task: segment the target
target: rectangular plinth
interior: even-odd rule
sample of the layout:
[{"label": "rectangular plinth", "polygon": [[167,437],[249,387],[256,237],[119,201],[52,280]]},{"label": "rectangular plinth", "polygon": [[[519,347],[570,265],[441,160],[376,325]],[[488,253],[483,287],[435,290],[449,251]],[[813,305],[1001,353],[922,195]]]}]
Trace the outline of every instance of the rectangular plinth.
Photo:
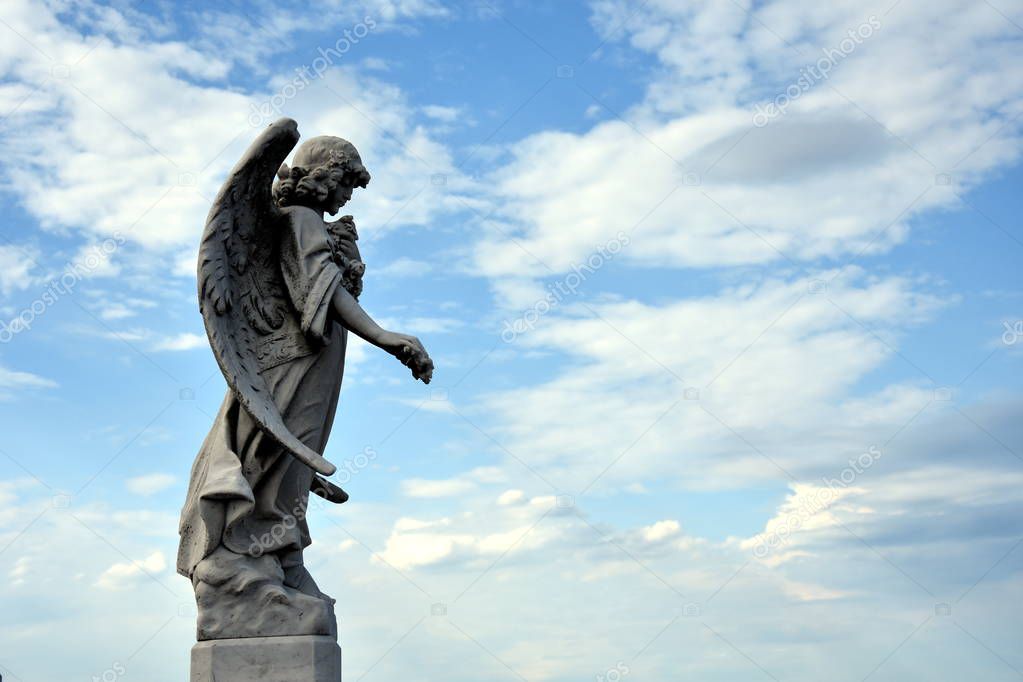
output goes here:
[{"label": "rectangular plinth", "polygon": [[283,636],[201,641],[192,648],[190,682],[341,682],[341,649],[333,638],[325,636]]}]

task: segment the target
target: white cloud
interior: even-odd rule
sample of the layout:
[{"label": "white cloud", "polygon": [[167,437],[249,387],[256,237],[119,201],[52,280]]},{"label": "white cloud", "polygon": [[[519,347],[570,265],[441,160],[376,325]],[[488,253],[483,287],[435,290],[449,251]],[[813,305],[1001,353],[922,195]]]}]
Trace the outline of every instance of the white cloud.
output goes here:
[{"label": "white cloud", "polygon": [[32,274],[34,267],[35,261],[39,256],[35,250],[27,246],[0,245],[0,294],[6,297],[14,291],[26,289],[35,281]]},{"label": "white cloud", "polygon": [[188,333],[182,333],[159,340],[153,344],[153,349],[160,351],[186,351],[204,347],[208,344],[207,338],[204,334]]},{"label": "white cloud", "polygon": [[374,268],[373,274],[381,278],[404,277],[418,277],[433,271],[433,265],[426,261],[405,257],[400,257],[395,260],[379,268]]},{"label": "white cloud", "polygon": [[449,414],[454,412],[454,406],[444,394],[439,393],[428,398],[404,398],[396,399],[395,402],[411,407],[418,411]]},{"label": "white cloud", "polygon": [[[744,680],[750,665],[704,627],[705,623],[781,679],[813,679],[809,661],[839,661],[862,677],[928,616],[945,594],[969,593],[953,608],[968,630],[995,608],[1008,632],[1018,631],[1019,613],[996,606],[1018,588],[1018,572],[1008,559],[977,582],[1019,540],[1010,524],[983,524],[983,520],[1023,512],[1022,484],[1015,460],[971,424],[948,411],[922,415],[853,484],[859,490],[827,508],[834,520],[792,535],[787,547],[795,554],[785,562],[758,561],[742,538],[710,539],[684,534],[691,513],[627,524],[613,498],[577,497],[574,509],[559,509],[554,494],[531,494],[532,504],[499,504],[503,492],[535,490],[542,483],[523,471],[512,489],[489,468],[464,473],[479,484],[448,514],[424,506],[411,518],[405,506],[353,501],[341,508],[316,511],[314,543],[306,555],[323,590],[336,595],[350,588],[344,611],[352,670],[365,670],[379,658],[379,649],[350,642],[396,641],[437,602],[448,604],[449,618],[428,618],[378,672],[406,670],[425,661],[466,681],[479,679],[480,670],[508,670],[450,628],[448,620],[482,643],[506,665],[529,679],[570,680],[585,660],[598,673],[620,660],[646,679],[670,679],[681,670],[697,679],[713,670]],[[66,607],[110,615],[109,589],[152,605],[140,631],[154,632],[170,618],[175,634],[152,641],[153,652],[172,654],[194,623],[176,614],[191,598],[188,581],[171,575],[165,581],[178,595],[170,595],[140,569],[164,581],[166,562],[127,539],[156,527],[169,549],[175,541],[173,517],[158,520],[140,510],[77,509],[72,512],[128,556],[145,557],[137,567],[72,519],[51,510],[17,541],[18,554],[0,554],[0,570],[9,575],[23,556],[36,573],[22,585],[6,587],[10,595],[39,600],[48,594]],[[942,674],[928,661],[936,644],[945,652],[942,665],[979,666],[974,641],[959,635],[937,643],[928,638],[944,630],[927,626],[899,655],[901,663],[940,679]],[[41,489],[1,485],[11,517],[0,516],[0,544],[19,533],[35,508],[29,494]],[[73,589],[59,563],[69,552],[81,557],[85,572],[101,561],[102,590]],[[974,410],[972,417],[1012,444],[1018,442],[1017,406],[998,414]],[[822,485],[809,482],[764,516],[782,519]],[[998,651],[1012,651],[994,629],[978,635]],[[795,609],[805,617],[780,630],[777,615]],[[108,635],[94,643],[105,657],[112,655]],[[556,640],[564,655],[543,657]],[[65,632],[76,624],[53,623],[50,631]],[[699,618],[685,617],[685,605],[698,607]],[[494,623],[494,610],[517,617]],[[343,520],[343,525],[324,522],[323,513]],[[641,508],[631,508],[628,517],[646,514]]]},{"label": "white cloud", "polygon": [[421,334],[435,334],[448,333],[458,329],[464,325],[463,321],[458,319],[446,317],[412,317],[404,321],[404,325],[410,333]]},{"label": "white cloud", "polygon": [[127,479],[125,484],[129,491],[137,495],[148,496],[153,495],[172,486],[177,480],[176,476],[165,473],[153,473]]},{"label": "white cloud", "polygon": [[141,560],[115,563],[105,570],[96,581],[95,586],[105,590],[116,591],[129,589],[136,580],[143,576],[152,576],[162,573],[167,567],[166,559],[161,551],[155,551]]},{"label": "white cloud", "polygon": [[497,499],[498,504],[502,506],[514,505],[524,501],[525,495],[523,491],[518,489],[512,489],[504,492]]},{"label": "white cloud", "polygon": [[[400,518],[395,522],[384,548],[380,555],[383,560],[400,569],[410,569],[448,563],[461,563],[473,565],[477,559],[499,556],[512,546],[522,544],[534,549],[554,541],[560,533],[555,529],[544,529],[533,532],[532,522],[526,523],[536,512],[536,508],[504,506],[504,513],[484,525],[472,514],[462,514],[457,518],[445,517],[433,520],[408,518]],[[551,504],[547,503],[540,512],[549,511]]]},{"label": "white cloud", "polygon": [[809,554],[804,548],[808,543],[799,542],[799,535],[834,528],[842,522],[830,509],[846,497],[862,495],[866,492],[863,488],[843,486],[832,487],[798,483],[790,485],[792,492],[777,510],[775,516],[768,520],[762,533],[741,542],[740,547],[772,566]]},{"label": "white cloud", "polygon": [[451,557],[460,546],[470,545],[472,540],[471,536],[436,532],[432,528],[442,528],[446,525],[443,521],[433,524],[412,519],[401,519],[395,526],[394,532],[388,539],[381,556],[386,562],[400,569],[406,569],[434,564]]},{"label": "white cloud", "polygon": [[408,479],[402,482],[402,489],[404,494],[410,497],[431,498],[437,498],[461,496],[470,491],[474,490],[481,484],[491,484],[504,482],[507,478],[506,474],[501,467],[477,467],[456,477],[447,479]]},{"label": "white cloud", "polygon": [[31,573],[31,559],[28,557],[19,557],[15,562],[8,574],[8,577],[12,584],[16,586],[24,583],[26,579]]},{"label": "white cloud", "polygon": [[385,72],[390,70],[391,66],[388,61],[380,58],[372,57],[364,58],[360,63],[361,67],[368,71],[380,71]]},{"label": "white cloud", "polygon": [[[596,4],[596,24],[612,42],[624,36],[637,49],[653,53],[664,66],[639,105],[582,133],[545,131],[512,145],[512,163],[497,170],[492,178],[501,230],[494,228],[476,247],[477,271],[497,279],[567,272],[620,230],[632,233],[632,243],[620,256],[633,264],[696,267],[760,264],[851,257],[883,251],[907,239],[910,218],[924,211],[962,205],[957,195],[1020,156],[1019,125],[1012,123],[1023,109],[1023,67],[1009,55],[1018,48],[1019,30],[989,6],[961,0],[934,5],[898,5],[864,46],[843,60],[826,81],[793,102],[785,114],[759,129],[751,121],[755,103],[771,99],[799,76],[799,69],[869,18],[871,11],[856,3],[835,3],[810,11],[787,2],[762,3],[748,11],[736,3],[644,3],[604,0]],[[948,31],[949,40],[934,41],[935,33]]]},{"label": "white cloud", "polygon": [[106,277],[115,277],[121,273],[121,267],[115,262],[114,257],[122,242],[119,238],[114,237],[103,241],[82,246],[70,262],[67,269],[79,278]]},{"label": "white cloud", "polygon": [[124,319],[135,315],[137,311],[123,304],[117,303],[112,303],[103,308],[100,313],[101,318],[105,320],[115,320]]},{"label": "white cloud", "polygon": [[467,491],[474,487],[470,481],[454,479],[444,480],[410,479],[402,481],[402,489],[405,495],[412,497],[432,498],[437,497],[451,497]]},{"label": "white cloud", "polygon": [[429,105],[422,107],[424,114],[430,118],[449,123],[455,121],[462,113],[460,109],[456,107],[452,107],[437,105]]},{"label": "white cloud", "polygon": [[682,529],[677,520],[663,520],[641,529],[642,537],[648,542],[659,542],[668,538],[678,535]]},{"label": "white cloud", "polygon": [[[532,681],[598,677],[622,660],[637,679],[748,679],[752,660],[781,679],[814,679],[815,670],[841,668],[862,679],[910,633],[917,633],[891,662],[919,677],[939,679],[960,668],[994,679],[1005,670],[996,656],[978,659],[976,642],[933,615],[935,601],[957,594],[956,621],[1008,659],[1019,627],[1015,520],[1022,512],[1019,401],[1001,394],[979,402],[936,401],[932,384],[900,358],[905,334],[957,302],[940,286],[921,278],[849,268],[840,274],[820,259],[881,250],[907,238],[913,211],[955,204],[949,190],[969,185],[1018,153],[1012,125],[953,171],[954,185],[934,186],[934,170],[822,85],[800,99],[784,116],[740,139],[767,74],[782,85],[805,62],[780,48],[772,30],[813,55],[867,12],[857,3],[757,3],[748,17],[728,3],[599,2],[595,23],[639,48],[662,63],[643,103],[626,116],[662,149],[698,165],[701,185],[684,185],[642,223],[621,259],[629,266],[772,265],[773,271],[735,268],[696,293],[580,298],[553,311],[501,353],[556,357],[551,370],[459,406],[533,472],[475,433],[457,436],[462,449],[501,463],[438,479],[407,479],[401,487],[416,503],[359,500],[318,514],[308,561],[325,592],[344,596],[347,668],[396,679],[436,669],[465,682],[517,672]],[[0,482],[0,536],[3,603],[35,605],[2,631],[18,662],[38,680],[67,680],[65,660],[100,671],[118,656],[127,630],[148,643],[131,674],[158,680],[178,654],[195,625],[178,610],[192,600],[188,581],[165,573],[175,542],[176,512],[96,505],[59,511],[39,484]],[[831,82],[938,166],[963,155],[1017,111],[1020,81],[1012,28],[980,3],[913,4],[902,1],[871,45],[844,61]],[[520,144],[512,165],[495,173],[500,225],[558,271],[566,271],[617,230],[631,228],[685,173],[604,109],[603,122],[583,134],[543,133]],[[235,129],[212,114],[245,112],[250,98],[216,86],[239,57],[166,42],[146,62],[131,21],[84,63],[83,89],[105,83],[121,117],[179,164],[199,160],[195,139],[228,144]],[[25,184],[59,179],[50,207],[30,202],[35,214],[86,233],[124,225],[179,177],[152,151],[68,88],[48,87],[27,100],[17,113],[60,117],[51,150],[68,150],[66,170],[44,170]],[[445,190],[414,191],[430,176],[417,155],[444,169],[448,152],[411,123],[419,113],[397,90],[347,70],[326,83],[343,94],[369,92],[356,106],[410,143],[407,154],[321,89],[294,103],[305,133],[341,132],[357,141],[374,173],[373,191],[362,196],[370,234],[412,198],[393,223],[425,224],[455,204],[451,190],[479,191],[453,174]],[[207,200],[189,186],[174,186],[137,238],[187,273]],[[495,229],[475,251],[501,305],[529,305],[543,295],[542,269]],[[781,502],[728,511],[745,530],[730,538],[697,536],[690,530],[718,513],[675,501],[695,488],[741,492],[744,485],[790,492]],[[30,25],[12,8],[4,18],[54,52],[91,45],[41,11]],[[816,505],[831,478],[872,444],[881,444],[882,458],[825,506]],[[245,142],[239,138],[198,180],[207,196]],[[756,535],[779,531],[808,511],[777,551],[755,557]],[[887,232],[917,180],[933,188]],[[39,653],[40,631],[67,642],[63,658]],[[0,86],[0,100],[13,106],[32,90],[19,82]],[[142,495],[168,482],[157,474],[128,480]],[[149,111],[180,88],[182,110]],[[449,604],[451,617],[422,619],[435,601]],[[32,61],[3,43],[4,65]],[[14,142],[15,159],[32,151],[31,135]],[[155,331],[137,328],[131,338],[161,344]],[[179,71],[207,79],[201,88],[175,78]],[[366,345],[353,338],[349,361],[364,357]],[[572,508],[558,506],[560,488],[576,496]],[[836,277],[824,291],[810,291],[811,280]],[[394,272],[422,273],[421,263],[401,263]],[[701,618],[684,618],[689,603],[702,605]],[[380,641],[402,643],[382,660]],[[7,370],[23,384],[47,380]]]},{"label": "white cloud", "polygon": [[830,589],[817,585],[787,581],[782,586],[784,592],[797,600],[802,602],[811,601],[818,601],[838,599],[851,596],[851,593],[839,590]]},{"label": "white cloud", "polygon": [[[896,430],[933,398],[934,392],[911,382],[852,399],[847,393],[866,375],[890,361],[899,361],[893,350],[907,329],[934,316],[945,303],[938,295],[915,291],[912,281],[899,277],[874,278],[852,268],[824,292],[812,293],[812,282],[833,278],[835,271],[804,279],[767,279],[758,284],[723,288],[714,294],[658,304],[627,300],[593,303],[586,309],[568,306],[543,318],[534,330],[518,337],[512,346],[557,352],[570,360],[545,382],[495,392],[476,410],[493,424],[493,436],[561,487],[581,488],[625,452],[601,477],[599,485],[612,489],[657,477],[712,487],[780,476],[775,465],[748,448],[735,448],[737,433],[757,445],[788,471],[811,467],[858,442],[862,448]],[[793,431],[815,436],[793,443]],[[699,464],[679,459],[682,452],[699,458]]]},{"label": "white cloud", "polygon": [[[265,101],[294,76],[272,77],[261,89],[245,94],[222,83],[234,59],[245,60],[244,49],[227,50],[215,40],[188,45],[170,40],[144,42],[128,28],[99,40],[60,23],[49,8],[30,0],[22,0],[9,6],[4,20],[39,51],[10,45],[0,56],[10,76],[31,97],[8,118],[20,132],[1,138],[7,179],[28,212],[52,230],[75,229],[90,243],[119,232],[128,241],[160,254],[177,253],[196,245],[209,205],[225,173],[258,131],[247,123],[251,105]],[[357,198],[353,205],[373,228],[390,229],[405,224],[425,224],[438,212],[459,204],[453,196],[468,185],[453,165],[449,152],[410,122],[415,112],[395,86],[363,76],[355,67],[339,64],[300,92],[281,112],[299,119],[303,136],[340,132],[356,143],[374,174],[373,192]],[[443,16],[444,8],[432,2],[393,2],[381,0],[362,7],[382,23],[418,16]],[[304,28],[302,22],[288,22],[289,12],[279,12],[277,29],[284,35]],[[445,173],[447,182],[442,192],[430,183],[431,175]],[[84,13],[75,18],[91,32],[97,20]],[[109,24],[131,26],[113,10],[107,10]],[[174,112],[150,103],[175,100]],[[100,274],[114,274],[116,266],[107,259]],[[239,48],[258,43],[248,39],[230,42]],[[44,194],[34,190],[42,185],[51,189]]]},{"label": "white cloud", "polygon": [[0,396],[10,395],[10,391],[18,391],[24,389],[47,388],[54,388],[59,385],[54,381],[29,372],[13,370],[0,365]]},{"label": "white cloud", "polygon": [[126,319],[137,316],[141,311],[156,308],[159,304],[153,300],[131,296],[125,296],[115,292],[90,289],[83,292],[94,301],[93,307],[97,312],[101,319],[109,321],[114,321]]}]

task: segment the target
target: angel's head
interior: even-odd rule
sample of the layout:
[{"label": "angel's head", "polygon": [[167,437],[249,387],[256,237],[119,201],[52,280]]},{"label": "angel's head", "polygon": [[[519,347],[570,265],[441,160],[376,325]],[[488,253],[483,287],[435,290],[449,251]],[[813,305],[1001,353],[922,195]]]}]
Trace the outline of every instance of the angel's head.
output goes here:
[{"label": "angel's head", "polygon": [[274,198],[279,206],[302,205],[333,215],[350,200],[355,187],[366,187],[370,179],[370,175],[363,165],[357,150],[351,143],[341,138],[330,136],[320,136],[309,139],[301,145],[295,155],[291,169],[285,163],[278,172],[278,181],[274,187]]}]

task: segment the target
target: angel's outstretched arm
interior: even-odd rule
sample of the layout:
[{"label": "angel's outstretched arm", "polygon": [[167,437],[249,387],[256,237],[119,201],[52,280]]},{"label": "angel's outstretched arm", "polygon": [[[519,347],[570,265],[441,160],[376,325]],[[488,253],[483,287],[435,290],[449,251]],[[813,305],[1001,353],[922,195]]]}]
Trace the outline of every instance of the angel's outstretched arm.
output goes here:
[{"label": "angel's outstretched arm", "polygon": [[395,341],[389,336],[397,336],[380,327],[345,288],[339,286],[334,291],[332,302],[332,308],[339,322],[349,330],[370,343],[384,350],[389,350],[389,343]]},{"label": "angel's outstretched arm", "polygon": [[[284,210],[290,225],[290,236],[283,241],[281,264],[284,277],[292,294],[292,301],[303,316],[302,325],[307,334],[326,336],[326,323],[328,315],[361,338],[395,356],[412,371],[414,377],[428,383],[432,375],[433,364],[419,339],[409,335],[389,331],[380,327],[345,288],[340,285],[340,273],[333,260],[326,229],[321,217],[314,211],[305,207],[290,207]],[[328,302],[326,290],[327,286],[333,286],[328,307],[321,305]],[[324,296],[313,295],[322,291]]]},{"label": "angel's outstretched arm", "polygon": [[379,326],[344,287],[335,287],[332,300],[332,308],[338,320],[348,329],[368,342],[395,356],[410,368],[414,377],[428,383],[432,376],[433,364],[419,339],[409,335],[388,331]]}]

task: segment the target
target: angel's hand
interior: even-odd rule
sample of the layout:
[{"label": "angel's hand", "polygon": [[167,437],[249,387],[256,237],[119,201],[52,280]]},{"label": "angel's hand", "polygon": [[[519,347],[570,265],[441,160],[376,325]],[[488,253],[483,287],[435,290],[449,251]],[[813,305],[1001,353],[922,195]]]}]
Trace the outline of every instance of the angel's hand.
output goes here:
[{"label": "angel's hand", "polygon": [[392,332],[385,332],[379,346],[400,360],[405,366],[409,367],[414,378],[421,380],[426,384],[430,383],[434,367],[433,362],[420,340],[414,336]]}]

